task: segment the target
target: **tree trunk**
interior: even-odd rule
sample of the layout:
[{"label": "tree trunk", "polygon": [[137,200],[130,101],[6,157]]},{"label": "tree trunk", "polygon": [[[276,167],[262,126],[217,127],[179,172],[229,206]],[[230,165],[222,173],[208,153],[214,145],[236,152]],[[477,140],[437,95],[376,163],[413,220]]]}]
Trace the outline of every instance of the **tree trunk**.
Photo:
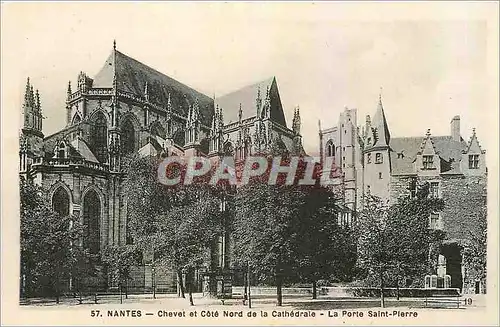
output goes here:
[{"label": "tree trunk", "polygon": [[123,304],[123,300],[122,287],[122,283],[120,282],[119,286],[120,300],[120,304]]},{"label": "tree trunk", "polygon": [[181,270],[178,270],[177,273],[178,281],[178,285],[180,293],[180,297],[185,298],[185,294],[184,289],[183,279]]},{"label": "tree trunk", "polygon": [[248,292],[248,307],[251,308],[251,280],[250,267],[248,264],[247,269],[247,274]]},{"label": "tree trunk", "polygon": [[312,299],[317,299],[317,282],[318,281],[314,280],[312,282]]},{"label": "tree trunk", "polygon": [[194,306],[192,291],[192,289],[191,285],[188,286],[189,290],[189,297],[190,305],[193,306]]},{"label": "tree trunk", "polygon": [[385,308],[384,288],[384,286],[383,271],[382,266],[380,266],[380,284],[381,302],[381,308]]},{"label": "tree trunk", "polygon": [[398,267],[396,281],[396,294],[398,302],[400,299],[399,284],[399,280],[400,270],[398,265]]},{"label": "tree trunk", "polygon": [[128,277],[125,282],[125,299],[128,299]]},{"label": "tree trunk", "polygon": [[277,306],[282,306],[282,277],[280,273],[278,273],[276,277],[277,291]]},{"label": "tree trunk", "polygon": [[194,274],[191,268],[188,271],[186,278],[186,285],[188,289],[189,297],[189,301],[191,306],[194,306],[192,291],[193,289],[193,280]]}]

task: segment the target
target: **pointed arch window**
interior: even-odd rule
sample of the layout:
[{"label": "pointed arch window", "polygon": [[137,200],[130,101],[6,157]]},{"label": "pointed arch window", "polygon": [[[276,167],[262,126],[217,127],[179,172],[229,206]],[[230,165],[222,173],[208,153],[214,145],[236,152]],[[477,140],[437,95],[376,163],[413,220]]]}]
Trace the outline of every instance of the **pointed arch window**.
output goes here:
[{"label": "pointed arch window", "polygon": [[98,112],[94,120],[92,125],[91,136],[91,146],[96,157],[101,163],[105,163],[107,160],[107,120],[102,112]]},{"label": "pointed arch window", "polygon": [[83,202],[83,215],[84,231],[83,244],[84,248],[89,249],[90,253],[95,254],[99,253],[100,247],[100,234],[101,202],[97,194],[94,190],[89,190],[85,195]]},{"label": "pointed arch window", "polygon": [[135,130],[134,126],[130,120],[131,119],[126,119],[122,125],[121,130],[122,134],[121,137],[121,143],[122,153],[125,154],[133,153],[135,150]]},{"label": "pointed arch window", "polygon": [[335,146],[331,140],[329,142],[328,140],[327,147],[327,156],[330,157],[334,157],[335,155]]},{"label": "pointed arch window", "polygon": [[162,126],[158,124],[155,124],[151,129],[151,135],[154,136],[158,136],[162,138],[165,138],[165,134],[166,134]]},{"label": "pointed arch window", "polygon": [[56,153],[57,158],[62,159],[66,158],[66,144],[63,142],[61,142],[57,148]]},{"label": "pointed arch window", "polygon": [[70,200],[68,192],[62,187],[60,187],[53,193],[52,200],[52,206],[54,211],[60,215],[60,216],[65,217],[69,215],[69,210]]},{"label": "pointed arch window", "polygon": [[234,148],[232,143],[230,142],[226,142],[224,145],[224,154],[228,156],[233,156],[234,154]]},{"label": "pointed arch window", "polygon": [[72,125],[77,124],[81,122],[81,118],[79,114],[75,114],[73,120]]}]

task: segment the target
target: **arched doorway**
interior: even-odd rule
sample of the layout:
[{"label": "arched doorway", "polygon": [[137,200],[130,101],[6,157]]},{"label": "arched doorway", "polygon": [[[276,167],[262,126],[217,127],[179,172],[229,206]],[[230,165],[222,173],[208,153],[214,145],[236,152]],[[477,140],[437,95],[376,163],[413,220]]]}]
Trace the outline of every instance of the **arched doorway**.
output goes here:
[{"label": "arched doorway", "polygon": [[68,192],[61,186],[53,193],[52,200],[52,206],[53,210],[61,216],[64,217],[68,216],[70,212],[70,198]]},{"label": "arched doorway", "polygon": [[89,190],[85,195],[83,201],[83,217],[84,231],[83,244],[84,248],[89,249],[90,253],[94,254],[98,254],[100,249],[100,232],[101,210],[101,202],[97,194],[94,190]]}]

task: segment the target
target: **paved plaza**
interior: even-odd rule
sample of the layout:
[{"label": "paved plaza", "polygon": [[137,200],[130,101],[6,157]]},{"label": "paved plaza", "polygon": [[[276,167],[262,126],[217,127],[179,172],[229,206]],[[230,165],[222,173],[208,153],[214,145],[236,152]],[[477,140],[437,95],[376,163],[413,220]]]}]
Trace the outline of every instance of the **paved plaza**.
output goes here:
[{"label": "paved plaza", "polygon": [[[24,299],[20,302],[22,306],[29,307],[66,308],[110,308],[136,308],[156,310],[161,309],[191,309],[200,308],[242,310],[248,307],[248,303],[244,305],[242,299],[230,299],[224,300],[224,304],[218,299],[203,297],[201,293],[193,293],[194,306],[190,306],[187,294],[185,298],[180,298],[175,294],[157,294],[155,300],[151,294],[136,294],[128,295],[128,299],[123,296],[123,303],[120,303],[120,295],[98,295],[98,304],[94,303],[94,297],[88,296],[83,297],[83,301],[80,305],[77,297],[62,297],[58,305],[54,298],[42,298]],[[320,296],[315,300],[305,296],[298,296],[294,297],[284,297],[282,309],[307,310],[375,309],[380,308],[380,298],[352,297],[336,297]],[[459,308],[453,305],[425,307],[425,298],[400,298],[400,300],[391,297],[385,299],[385,307],[406,310],[425,309],[429,308],[439,310],[448,309],[452,310],[477,309],[484,308],[486,302],[485,295],[468,295],[460,297],[460,304]],[[276,297],[262,297],[252,298],[252,308],[261,308],[266,310],[279,309],[276,305]]]}]

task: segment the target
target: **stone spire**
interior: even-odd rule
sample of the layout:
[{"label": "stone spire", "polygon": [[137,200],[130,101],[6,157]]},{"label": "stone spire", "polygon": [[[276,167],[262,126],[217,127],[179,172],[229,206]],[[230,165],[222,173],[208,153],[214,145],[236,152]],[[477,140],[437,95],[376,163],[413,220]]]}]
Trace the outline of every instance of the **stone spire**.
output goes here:
[{"label": "stone spire", "polygon": [[195,122],[199,120],[200,111],[199,110],[199,103],[198,98],[196,98],[193,106],[193,110],[192,115],[193,122]]},{"label": "stone spire", "polygon": [[30,92],[31,87],[30,86],[30,80],[28,76],[25,92],[24,99],[24,107],[31,107]]},{"label": "stone spire", "polygon": [[294,116],[293,118],[292,129],[296,134],[300,134],[301,124],[300,112],[300,108],[298,105],[294,110]]},{"label": "stone spire", "polygon": [[145,101],[149,102],[149,95],[148,88],[148,84],[147,80],[145,84],[144,95]]},{"label": "stone spire", "polygon": [[30,83],[30,79],[28,77],[27,82],[25,90],[23,109],[24,120],[23,127],[24,129],[28,129],[38,133],[38,134],[42,135],[42,121],[43,117],[42,115],[40,99],[40,95],[38,90],[34,91],[33,85]]},{"label": "stone spire", "polygon": [[266,89],[266,96],[264,101],[264,105],[262,109],[262,113],[261,114],[263,118],[269,118],[270,112],[270,92],[269,85]]},{"label": "stone spire", "polygon": [[243,122],[242,121],[242,105],[240,102],[239,106],[239,110],[238,113],[239,123]]},{"label": "stone spire", "polygon": [[72,81],[68,81],[67,96],[68,101],[72,93],[71,82]]},{"label": "stone spire", "polygon": [[169,117],[167,118],[169,118],[172,111],[172,107],[171,96],[170,92],[168,93],[167,108],[167,114]]},{"label": "stone spire", "polygon": [[224,125],[223,109],[221,106],[219,109],[218,122],[220,131],[221,130],[223,129]]},{"label": "stone spire", "polygon": [[388,146],[390,141],[390,134],[382,102],[381,93],[380,93],[376,112],[373,118],[371,125],[376,129],[376,133],[377,139],[374,145]]},{"label": "stone spire", "polygon": [[256,114],[258,119],[260,119],[260,114],[262,103],[260,88],[260,85],[257,90],[256,107]]},{"label": "stone spire", "polygon": [[218,106],[217,104],[214,112],[214,116],[212,118],[212,123],[211,125],[212,133],[215,133],[216,127],[217,124],[218,126]]},{"label": "stone spire", "polygon": [[36,106],[36,111],[41,112],[41,107],[39,91],[40,90],[36,89],[36,92],[35,97],[36,101],[35,108]]},{"label": "stone spire", "polygon": [[35,105],[35,101],[34,90],[33,85],[30,85],[30,95],[29,93],[30,105],[33,109],[34,108],[36,104]]}]

